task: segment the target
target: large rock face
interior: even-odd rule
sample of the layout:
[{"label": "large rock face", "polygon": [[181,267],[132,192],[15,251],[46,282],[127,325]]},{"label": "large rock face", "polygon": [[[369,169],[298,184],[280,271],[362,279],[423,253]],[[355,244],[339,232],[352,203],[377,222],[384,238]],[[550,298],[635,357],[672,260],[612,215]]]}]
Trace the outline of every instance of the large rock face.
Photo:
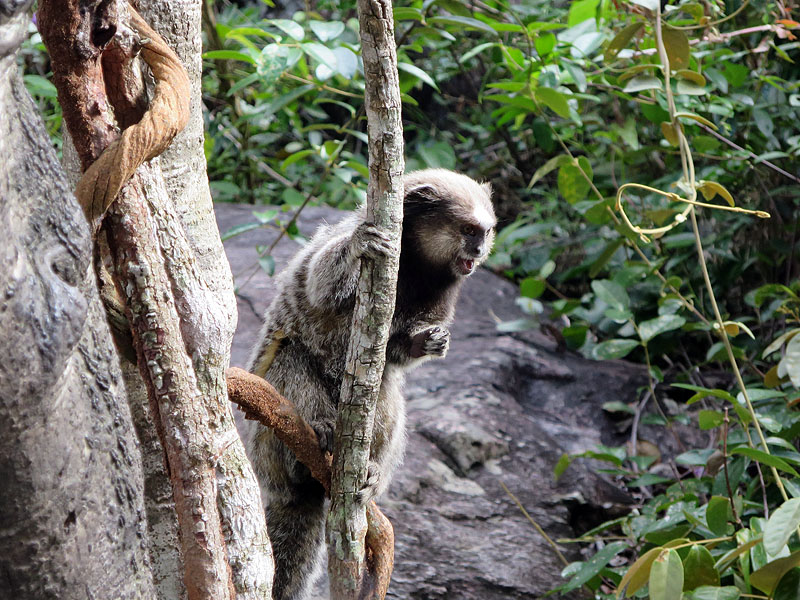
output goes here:
[{"label": "large rock face", "polygon": [[[396,536],[396,566],[389,594],[392,598],[483,600],[539,597],[560,583],[561,561],[503,488],[504,484],[519,500],[531,516],[553,539],[575,536],[588,512],[590,521],[602,516],[603,510],[629,500],[617,488],[575,463],[557,483],[552,470],[563,452],[579,452],[600,443],[620,443],[610,426],[604,434],[602,404],[611,400],[634,401],[636,388],[644,382],[643,370],[623,362],[595,363],[569,353],[558,353],[554,343],[536,332],[510,335],[497,333],[496,321],[521,318],[515,303],[517,287],[486,271],[479,271],[465,284],[453,326],[450,350],[446,359],[426,363],[409,375],[406,395],[409,416],[406,458],[380,504],[394,524]],[[231,238],[225,245],[239,291],[239,323],[232,354],[232,365],[244,366],[259,331],[261,316],[274,292],[271,281],[257,266],[256,245],[270,244],[276,232],[262,229]],[[250,206],[217,205],[217,216],[222,233],[237,225],[255,220]],[[298,227],[308,237],[321,220],[335,221],[343,214],[332,209],[310,208],[304,211]],[[279,270],[299,246],[286,238],[273,251]],[[574,560],[577,549],[562,546],[562,551]]]}]

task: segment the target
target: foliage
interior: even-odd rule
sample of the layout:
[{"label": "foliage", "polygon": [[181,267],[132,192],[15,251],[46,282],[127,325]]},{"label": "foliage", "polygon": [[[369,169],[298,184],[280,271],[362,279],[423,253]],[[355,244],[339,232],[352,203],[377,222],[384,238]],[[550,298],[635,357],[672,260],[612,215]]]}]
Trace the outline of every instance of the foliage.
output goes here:
[{"label": "foliage", "polygon": [[[504,332],[543,326],[562,347],[598,359],[627,358],[645,363],[650,377],[638,403],[608,405],[608,413],[630,417],[632,440],[637,440],[636,424],[694,428],[714,434],[713,447],[687,450],[673,458],[646,452],[645,444],[597,448],[580,455],[598,461],[639,500],[635,510],[583,534],[595,555],[566,567],[562,592],[584,587],[597,596],[734,600],[744,594],[794,599],[800,582],[800,541],[797,537],[800,457],[796,449],[800,423],[800,284],[798,280],[798,158],[800,154],[797,22],[782,1],[666,2],[661,17],[656,0],[544,2],[401,0],[395,6],[408,169],[435,166],[455,168],[492,181],[502,224],[490,266],[520,283],[520,305],[528,317],[499,325]],[[277,209],[255,211],[255,221],[236,231],[269,225],[296,236],[293,218],[308,202],[323,201],[348,208],[363,198],[367,178],[362,66],[354,3],[323,0],[285,20],[266,5],[207,4],[204,93],[209,171],[214,198],[277,205]],[[56,135],[60,117],[34,31],[23,52],[27,81]],[[271,247],[259,248],[262,268],[272,272]],[[556,467],[557,476],[577,457],[565,456]]]}]

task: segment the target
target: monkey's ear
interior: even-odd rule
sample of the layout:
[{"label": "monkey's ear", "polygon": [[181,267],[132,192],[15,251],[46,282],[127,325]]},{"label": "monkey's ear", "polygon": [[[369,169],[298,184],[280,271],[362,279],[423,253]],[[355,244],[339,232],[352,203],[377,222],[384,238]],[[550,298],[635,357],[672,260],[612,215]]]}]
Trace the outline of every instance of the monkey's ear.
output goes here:
[{"label": "monkey's ear", "polygon": [[487,195],[491,200],[492,192],[492,188],[491,183],[487,182],[484,182],[479,184],[481,188]]},{"label": "monkey's ear", "polygon": [[437,198],[437,195],[434,187],[428,183],[420,183],[414,185],[406,186],[404,192],[404,199],[407,203],[410,200],[433,200]]}]

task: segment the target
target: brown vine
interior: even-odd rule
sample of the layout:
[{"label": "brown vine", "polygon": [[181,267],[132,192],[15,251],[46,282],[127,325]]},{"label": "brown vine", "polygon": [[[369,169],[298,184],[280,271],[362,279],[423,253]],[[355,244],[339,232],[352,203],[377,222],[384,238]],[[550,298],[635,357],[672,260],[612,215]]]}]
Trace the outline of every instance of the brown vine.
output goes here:
[{"label": "brown vine", "polygon": [[[324,487],[327,495],[330,491],[331,461],[320,448],[316,433],[299,414],[293,404],[285,398],[270,384],[262,378],[237,367],[231,367],[226,372],[229,399],[243,411],[247,419],[256,420],[273,430],[275,434],[296,456],[299,461],[309,468],[312,474]],[[384,598],[390,581],[394,558],[394,535],[391,523],[380,510],[375,502],[371,501],[367,507],[368,528],[366,537],[367,557],[367,571],[361,597]]]}]

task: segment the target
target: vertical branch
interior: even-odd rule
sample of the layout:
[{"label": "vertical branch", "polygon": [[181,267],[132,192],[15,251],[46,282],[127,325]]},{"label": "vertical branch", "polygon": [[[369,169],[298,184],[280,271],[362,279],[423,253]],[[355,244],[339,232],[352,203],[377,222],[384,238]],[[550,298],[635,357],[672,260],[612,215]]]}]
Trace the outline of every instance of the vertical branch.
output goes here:
[{"label": "vertical branch", "polygon": [[332,501],[328,522],[329,569],[332,599],[356,598],[362,592],[367,522],[364,504],[357,501],[358,492],[365,486],[375,410],[381,383],[390,324],[394,309],[402,216],[402,199],[403,147],[401,107],[391,0],[358,0],[358,7],[365,80],[365,104],[368,123],[370,177],[367,198],[367,220],[379,226],[397,249],[395,253],[373,259],[362,258],[361,269],[337,420],[331,495]]}]

